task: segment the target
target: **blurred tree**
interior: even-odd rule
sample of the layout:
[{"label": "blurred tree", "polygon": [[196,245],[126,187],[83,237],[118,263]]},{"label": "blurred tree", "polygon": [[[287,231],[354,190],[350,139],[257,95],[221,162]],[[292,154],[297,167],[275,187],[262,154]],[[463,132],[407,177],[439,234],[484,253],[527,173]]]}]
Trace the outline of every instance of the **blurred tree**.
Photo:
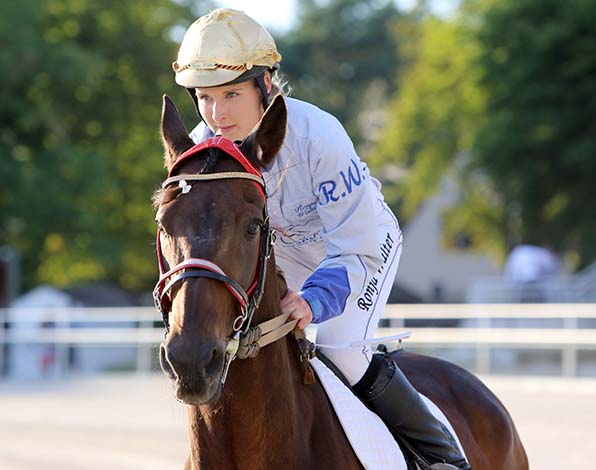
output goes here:
[{"label": "blurred tree", "polygon": [[397,43],[391,27],[400,15],[392,0],[330,0],[326,2],[311,0],[299,0],[299,19],[296,27],[286,35],[276,39],[283,58],[281,71],[288,80],[293,91],[292,95],[310,102],[332,113],[344,124],[354,141],[358,143],[377,137],[369,135],[378,130],[387,99],[395,87],[393,80],[398,62]]},{"label": "blurred tree", "polygon": [[556,250],[575,253],[581,266],[596,259],[596,226],[593,206],[596,197],[596,4],[593,0],[574,0],[566,3],[553,0],[507,0],[498,2],[487,12],[478,36],[481,48],[482,84],[487,92],[486,115],[474,146],[473,159],[490,177],[506,202],[507,239],[509,243],[523,242],[550,246]]},{"label": "blurred tree", "polygon": [[413,216],[423,202],[440,188],[440,183],[452,169],[451,176],[457,179],[460,190],[458,205],[444,214],[443,234],[446,245],[451,246],[465,238],[468,248],[487,249],[502,255],[502,216],[501,201],[488,179],[479,174],[468,170],[469,155],[466,150],[470,149],[483,113],[484,95],[477,82],[481,72],[474,62],[479,52],[479,46],[472,33],[477,16],[476,12],[447,19],[434,17],[423,5],[400,21],[395,30],[401,47],[403,64],[399,91],[391,103],[386,126],[371,160],[384,185],[385,196],[405,223]]},{"label": "blurred tree", "polygon": [[121,2],[117,0],[20,0],[0,3],[0,244],[12,244],[22,253],[25,284],[29,287],[39,282],[49,282],[62,286],[80,281],[101,279],[114,281],[129,289],[149,288],[155,277],[153,246],[154,230],[149,196],[163,175],[158,128],[162,93],[167,92],[185,100],[184,91],[175,86],[170,65],[178,47],[169,37],[176,27],[185,27],[193,17],[184,1]]},{"label": "blurred tree", "polygon": [[388,122],[374,156],[373,165],[381,167],[387,197],[397,209],[402,219],[407,220],[434,191],[451,168],[459,180],[459,202],[443,214],[444,238],[447,244],[456,239],[466,238],[471,247],[503,256],[516,244],[522,242],[549,246],[560,252],[570,253],[584,265],[596,258],[596,226],[593,222],[591,203],[596,197],[596,158],[596,100],[593,91],[596,80],[596,3],[579,0],[562,5],[554,1],[525,0],[521,1],[467,0],[458,16],[441,21],[420,10],[399,24],[397,31],[404,61],[399,91],[391,105]]}]

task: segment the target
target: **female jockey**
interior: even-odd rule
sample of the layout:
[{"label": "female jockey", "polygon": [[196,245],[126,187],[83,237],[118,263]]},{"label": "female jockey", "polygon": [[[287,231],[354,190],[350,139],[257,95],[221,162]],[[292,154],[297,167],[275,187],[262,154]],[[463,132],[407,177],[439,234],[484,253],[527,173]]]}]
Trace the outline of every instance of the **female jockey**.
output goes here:
[{"label": "female jockey", "polygon": [[[351,348],[349,343],[373,337],[394,280],[402,248],[402,235],[396,218],[384,201],[379,182],[371,176],[367,167],[360,159],[342,125],[331,115],[308,103],[285,97],[288,113],[288,123],[285,141],[274,163],[263,171],[269,197],[268,208],[272,224],[277,230],[276,259],[285,274],[290,290],[281,302],[282,310],[298,320],[297,328],[303,329],[312,322],[318,325],[317,342],[323,345],[326,354],[344,374],[356,393],[381,416],[394,434],[403,436],[432,463],[431,469],[470,469],[465,460],[394,362],[386,354],[373,354],[369,346]],[[177,83],[189,91],[202,121],[190,134],[196,143],[217,135],[236,141],[246,138],[262,116],[271,98],[282,91],[275,76],[281,57],[271,36],[264,28],[242,12],[228,9],[218,9],[194,21],[184,36],[174,67]]]}]

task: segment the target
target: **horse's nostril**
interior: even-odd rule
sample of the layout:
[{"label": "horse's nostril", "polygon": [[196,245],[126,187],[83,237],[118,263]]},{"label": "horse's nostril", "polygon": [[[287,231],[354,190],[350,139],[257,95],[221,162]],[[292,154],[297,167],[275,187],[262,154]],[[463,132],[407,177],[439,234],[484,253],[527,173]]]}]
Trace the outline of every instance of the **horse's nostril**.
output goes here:
[{"label": "horse's nostril", "polygon": [[169,363],[170,361],[170,356],[171,354],[165,344],[162,343],[160,346],[160,358],[161,358]]},{"label": "horse's nostril", "polygon": [[223,362],[223,355],[224,351],[223,347],[219,346],[214,346],[211,351],[211,356],[205,365],[205,372],[210,375],[219,373]]},{"label": "horse's nostril", "polygon": [[218,348],[216,347],[215,347],[212,352],[212,360],[216,360],[221,354]]},{"label": "horse's nostril", "polygon": [[162,343],[159,350],[159,359],[161,367],[164,372],[172,380],[177,380],[179,377],[175,369],[174,364],[170,361],[172,360],[171,355],[171,350],[169,353],[166,345]]}]

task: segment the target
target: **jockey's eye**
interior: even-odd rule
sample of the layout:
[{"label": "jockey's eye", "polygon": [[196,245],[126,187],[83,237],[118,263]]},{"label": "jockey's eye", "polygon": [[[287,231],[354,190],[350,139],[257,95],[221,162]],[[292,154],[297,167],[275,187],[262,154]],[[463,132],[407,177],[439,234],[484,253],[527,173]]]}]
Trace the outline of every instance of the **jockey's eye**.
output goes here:
[{"label": "jockey's eye", "polygon": [[254,238],[260,231],[262,225],[262,221],[258,219],[252,219],[248,224],[246,228],[246,232],[247,238]]}]

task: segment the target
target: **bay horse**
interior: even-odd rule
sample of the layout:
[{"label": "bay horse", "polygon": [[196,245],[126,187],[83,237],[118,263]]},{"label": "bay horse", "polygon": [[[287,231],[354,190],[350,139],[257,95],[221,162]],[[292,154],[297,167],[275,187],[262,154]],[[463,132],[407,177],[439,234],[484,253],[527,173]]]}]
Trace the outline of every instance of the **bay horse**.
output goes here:
[{"label": "bay horse", "polygon": [[[322,387],[318,382],[307,384],[309,351],[290,332],[295,324],[281,315],[280,300],[287,290],[283,276],[276,268],[267,216],[265,189],[260,170],[272,162],[283,142],[288,114],[283,97],[276,97],[251,135],[239,145],[218,137],[197,146],[191,140],[172,101],[164,95],[161,126],[168,177],[154,196],[158,229],[157,252],[161,275],[154,292],[156,303],[164,318],[166,336],[159,350],[161,367],[171,382],[177,399],[187,405],[190,442],[190,453],[186,462],[185,470],[224,469],[249,470],[362,469],[361,464],[352,449]],[[471,374],[449,362],[404,351],[395,358],[415,387],[441,408],[456,431],[474,470],[528,470],[527,457],[511,417],[496,396]]]}]

